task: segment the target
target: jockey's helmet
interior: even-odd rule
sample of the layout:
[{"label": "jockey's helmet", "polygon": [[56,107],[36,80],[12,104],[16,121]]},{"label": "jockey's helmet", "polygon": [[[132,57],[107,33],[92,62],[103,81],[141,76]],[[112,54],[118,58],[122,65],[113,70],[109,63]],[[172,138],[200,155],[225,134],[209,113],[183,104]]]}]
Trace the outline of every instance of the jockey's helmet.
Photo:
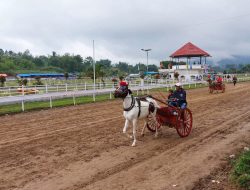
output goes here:
[{"label": "jockey's helmet", "polygon": [[181,83],[176,83],[175,86],[180,87],[181,87]]}]

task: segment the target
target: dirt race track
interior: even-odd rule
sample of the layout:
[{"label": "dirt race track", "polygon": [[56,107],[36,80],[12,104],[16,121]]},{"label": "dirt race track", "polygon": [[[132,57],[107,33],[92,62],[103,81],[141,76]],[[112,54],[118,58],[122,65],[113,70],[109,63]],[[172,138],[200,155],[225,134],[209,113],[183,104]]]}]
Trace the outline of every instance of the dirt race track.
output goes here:
[{"label": "dirt race track", "polygon": [[[0,190],[21,189],[38,190],[42,189],[47,190],[71,190],[90,189],[113,190],[125,189],[146,190],[157,189],[161,190],[176,189],[197,189],[197,182],[218,168],[227,161],[228,156],[238,149],[250,144],[250,83],[240,83],[235,87],[230,84],[226,86],[226,93],[209,94],[207,88],[198,89],[187,91],[189,106],[193,113],[194,122],[193,129],[189,137],[180,139],[175,129],[164,127],[161,131],[159,137],[155,138],[148,130],[143,138],[138,136],[137,147],[130,147],[132,141],[122,134],[124,119],[122,115],[122,100],[115,100],[106,102],[31,112],[0,117]],[[221,184],[217,189],[230,189]],[[141,122],[137,132],[143,127]]]}]

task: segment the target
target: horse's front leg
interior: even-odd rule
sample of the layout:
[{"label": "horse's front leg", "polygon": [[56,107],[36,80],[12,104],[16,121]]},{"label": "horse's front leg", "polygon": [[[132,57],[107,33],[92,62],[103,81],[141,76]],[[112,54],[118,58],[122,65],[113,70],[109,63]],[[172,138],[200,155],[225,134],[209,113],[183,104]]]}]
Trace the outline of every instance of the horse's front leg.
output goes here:
[{"label": "horse's front leg", "polygon": [[136,131],[137,125],[137,121],[135,118],[133,121],[133,141],[132,146],[135,146],[136,144]]},{"label": "horse's front leg", "polygon": [[123,133],[126,133],[127,129],[129,125],[129,120],[127,119],[126,118],[125,123],[123,130]]},{"label": "horse's front leg", "polygon": [[128,134],[127,135],[127,131],[129,124],[129,120],[127,119],[126,118],[125,123],[123,130],[124,135],[125,133],[129,138],[133,138]]}]

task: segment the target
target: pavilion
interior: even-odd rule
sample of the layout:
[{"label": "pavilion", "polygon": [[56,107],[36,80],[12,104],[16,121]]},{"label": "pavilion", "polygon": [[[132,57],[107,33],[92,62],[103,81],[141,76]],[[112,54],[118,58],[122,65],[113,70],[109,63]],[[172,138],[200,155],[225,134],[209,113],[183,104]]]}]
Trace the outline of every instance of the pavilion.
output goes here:
[{"label": "pavilion", "polygon": [[168,69],[159,69],[159,72],[164,74],[168,74],[171,78],[174,78],[174,73],[178,72],[179,74],[179,78],[183,80],[188,80],[197,79],[202,80],[206,69],[207,69],[206,60],[207,57],[210,57],[210,54],[203,50],[198,47],[190,42],[186,43],[186,44],[170,55],[170,57],[172,64],[169,65]]}]

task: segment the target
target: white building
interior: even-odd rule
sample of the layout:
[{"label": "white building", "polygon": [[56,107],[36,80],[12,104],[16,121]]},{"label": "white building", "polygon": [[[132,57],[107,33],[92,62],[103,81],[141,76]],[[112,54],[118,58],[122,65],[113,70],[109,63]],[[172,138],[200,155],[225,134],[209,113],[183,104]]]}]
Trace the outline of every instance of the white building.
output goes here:
[{"label": "white building", "polygon": [[202,65],[198,64],[196,65],[192,65],[192,69],[188,68],[187,65],[175,65],[170,69],[159,69],[159,71],[160,75],[164,75],[167,76],[172,79],[174,78],[174,73],[178,72],[179,74],[179,80],[182,81],[198,80],[202,80],[205,72],[205,67]]}]

